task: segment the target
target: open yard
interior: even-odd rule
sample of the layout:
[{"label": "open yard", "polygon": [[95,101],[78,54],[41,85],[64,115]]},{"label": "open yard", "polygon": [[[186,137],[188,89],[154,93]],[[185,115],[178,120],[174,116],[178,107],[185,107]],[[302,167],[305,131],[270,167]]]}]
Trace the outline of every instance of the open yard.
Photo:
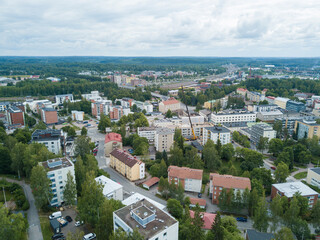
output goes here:
[{"label": "open yard", "polygon": [[295,173],[294,178],[299,179],[303,179],[307,177],[307,172],[301,172],[296,174]]}]

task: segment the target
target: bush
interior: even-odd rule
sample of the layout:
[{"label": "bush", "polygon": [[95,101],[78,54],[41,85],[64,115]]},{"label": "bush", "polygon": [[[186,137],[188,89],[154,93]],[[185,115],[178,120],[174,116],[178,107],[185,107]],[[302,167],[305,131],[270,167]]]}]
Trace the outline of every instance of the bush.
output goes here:
[{"label": "bush", "polygon": [[28,201],[25,201],[21,208],[21,210],[25,211],[29,209],[30,206]]}]

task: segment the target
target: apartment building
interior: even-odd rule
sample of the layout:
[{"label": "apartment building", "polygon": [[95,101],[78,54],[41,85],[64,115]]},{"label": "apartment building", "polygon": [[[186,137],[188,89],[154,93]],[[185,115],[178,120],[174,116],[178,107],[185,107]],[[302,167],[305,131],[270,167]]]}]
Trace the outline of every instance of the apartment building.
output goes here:
[{"label": "apartment building", "polygon": [[137,229],[144,239],[153,240],[178,240],[179,222],[168,213],[160,209],[155,205],[146,200],[145,198],[130,205],[124,207],[113,212],[113,217],[114,231],[121,229],[127,233],[133,232],[134,229]]},{"label": "apartment building", "polygon": [[243,110],[226,110],[221,112],[215,113],[213,112],[211,115],[211,122],[214,124],[233,123],[236,122],[255,122],[256,120],[256,113]]},{"label": "apartment building", "polygon": [[55,98],[56,103],[59,105],[63,104],[65,100],[66,102],[68,101],[73,102],[74,99],[72,94],[64,94],[62,95],[56,95]]},{"label": "apartment building", "polygon": [[40,109],[43,108],[53,108],[53,106],[52,102],[46,99],[42,100],[39,100],[27,99],[23,104],[26,110],[28,105],[30,109],[33,113],[40,113]]},{"label": "apartment building", "polygon": [[320,167],[316,168],[309,168],[308,171],[306,181],[307,183],[317,187],[320,188]]},{"label": "apartment building", "polygon": [[93,101],[91,104],[92,116],[99,118],[100,118],[101,115],[108,115],[112,106],[112,101],[110,100],[100,100],[98,101]]},{"label": "apartment building", "polygon": [[82,111],[77,111],[73,110],[75,111],[71,111],[72,119],[74,121],[83,121],[84,119],[84,112]]},{"label": "apartment building", "polygon": [[177,111],[177,110],[181,109],[181,105],[180,101],[176,100],[175,98],[171,97],[169,100],[163,101],[159,103],[159,111],[164,114],[169,110],[173,111]]},{"label": "apartment building", "polygon": [[219,197],[222,190],[225,189],[229,190],[230,189],[234,189],[235,194],[238,190],[242,194],[247,187],[249,191],[250,189],[251,191],[251,183],[249,178],[243,177],[237,177],[230,175],[222,175],[215,173],[210,173],[210,183],[209,194],[213,204],[218,204],[219,202]]},{"label": "apartment building", "polygon": [[63,139],[63,134],[62,130],[58,130],[52,129],[41,130],[37,129],[37,130],[33,132],[31,137],[31,141],[34,142],[40,143],[45,145],[49,151],[55,153],[55,154],[59,154],[60,153],[62,148],[61,147]]},{"label": "apartment building", "polygon": [[256,144],[258,144],[260,140],[261,136],[262,137],[268,138],[268,142],[269,141],[274,138],[276,138],[276,132],[277,131],[273,130],[272,126],[271,126],[267,124],[256,124],[254,125],[253,125],[250,132],[251,132],[251,140]]},{"label": "apartment building", "polygon": [[317,124],[315,120],[309,120],[303,119],[305,120],[298,120],[295,122],[295,126],[294,131],[296,132],[298,140],[306,137],[309,138],[313,138],[313,136],[317,136],[320,137],[320,132],[319,127],[320,129],[320,124]]},{"label": "apartment building", "polygon": [[245,97],[248,92],[248,90],[243,88],[237,88],[236,93],[241,95]]},{"label": "apartment building", "polygon": [[81,96],[88,101],[99,101],[103,100],[101,96],[100,98],[99,91],[91,91],[91,93],[89,94],[82,94]]},{"label": "apartment building", "polygon": [[174,182],[177,186],[181,183],[185,191],[200,193],[201,191],[203,170],[198,169],[194,169],[186,167],[170,166],[168,168],[168,179],[169,183],[170,183]]},{"label": "apartment building", "polygon": [[267,122],[274,122],[276,118],[280,118],[283,117],[283,113],[279,110],[274,110],[274,111],[258,112],[257,113],[257,118],[262,121]]},{"label": "apartment building", "polygon": [[202,144],[205,145],[210,138],[214,143],[218,143],[218,138],[223,146],[224,145],[231,142],[231,134],[230,130],[224,127],[221,127],[216,126],[212,127],[207,127],[203,128],[203,140]]},{"label": "apartment building", "polygon": [[127,178],[131,181],[134,181],[145,178],[145,164],[141,161],[127,152],[121,149],[114,149],[110,154],[110,167],[114,168],[114,169]]},{"label": "apartment building", "polygon": [[156,134],[157,130],[155,127],[138,127],[138,128],[137,132],[140,137],[145,137],[148,141],[150,143],[154,143],[155,141]]},{"label": "apartment building", "polygon": [[25,125],[25,121],[24,112],[22,110],[15,106],[10,106],[6,111],[6,115],[7,121],[10,127],[11,126],[23,126]]},{"label": "apartment building", "polygon": [[274,104],[278,105],[280,108],[285,109],[286,109],[287,102],[291,99],[288,98],[278,97],[274,99]]},{"label": "apartment building", "polygon": [[52,108],[43,108],[40,110],[41,114],[41,120],[46,124],[53,124],[58,123],[58,117],[57,110],[56,110]]},{"label": "apartment building", "polygon": [[262,93],[251,91],[252,92],[248,91],[247,93],[247,97],[250,101],[254,102],[258,102],[257,103],[261,101],[265,100],[265,95]]},{"label": "apartment building", "polygon": [[156,133],[155,140],[155,147],[158,152],[163,152],[164,150],[167,152],[169,152],[174,143],[174,131],[173,129],[165,128],[159,128]]},{"label": "apartment building", "polygon": [[105,156],[109,157],[111,152],[115,149],[122,149],[122,138],[120,134],[111,132],[113,133],[106,134],[105,137],[105,141],[104,145],[105,149]]},{"label": "apartment building", "polygon": [[70,172],[73,177],[74,183],[75,181],[75,177],[74,166],[71,160],[67,158],[54,158],[56,159],[51,159],[44,162],[38,163],[40,164],[46,169],[47,173],[47,177],[50,179],[51,183],[50,187],[51,187],[53,194],[54,194],[52,199],[51,200],[50,205],[55,207],[60,206],[64,202],[63,193],[67,180],[67,174]]},{"label": "apartment building", "polygon": [[272,184],[271,195],[271,199],[273,199],[276,195],[285,196],[289,199],[291,199],[294,195],[295,194],[299,192],[301,196],[307,198],[308,202],[309,208],[312,208],[316,203],[318,199],[318,193],[303,183],[299,181],[295,182],[289,182],[276,184]]},{"label": "apartment building", "polygon": [[304,109],[306,108],[304,103],[290,100],[288,102],[287,100],[286,109],[286,110],[291,111],[298,112],[306,110]]},{"label": "apartment building", "polygon": [[103,187],[103,194],[106,198],[111,199],[122,201],[123,199],[123,186],[120,184],[102,175],[100,176],[95,178],[96,182],[102,185]]},{"label": "apartment building", "polygon": [[283,117],[275,118],[275,121],[281,121],[282,123],[283,128],[287,128],[290,135],[292,135],[295,129],[295,125],[296,121],[301,121],[305,120],[310,121],[315,121],[317,118],[313,116],[309,116],[307,117]]},{"label": "apartment building", "polygon": [[11,102],[0,102],[0,112],[2,112],[9,108],[11,106]]}]

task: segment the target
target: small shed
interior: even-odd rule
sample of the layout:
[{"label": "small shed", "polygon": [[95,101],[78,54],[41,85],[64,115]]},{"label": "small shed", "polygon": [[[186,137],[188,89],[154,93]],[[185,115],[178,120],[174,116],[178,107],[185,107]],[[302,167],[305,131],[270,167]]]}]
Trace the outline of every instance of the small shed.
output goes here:
[{"label": "small shed", "polygon": [[151,187],[158,183],[160,179],[158,177],[154,177],[148,180],[143,183],[143,187],[149,190],[150,188]]},{"label": "small shed", "polygon": [[60,223],[56,220],[58,219],[53,219],[51,220],[50,221],[50,225],[55,235],[56,234],[61,232],[61,228]]}]

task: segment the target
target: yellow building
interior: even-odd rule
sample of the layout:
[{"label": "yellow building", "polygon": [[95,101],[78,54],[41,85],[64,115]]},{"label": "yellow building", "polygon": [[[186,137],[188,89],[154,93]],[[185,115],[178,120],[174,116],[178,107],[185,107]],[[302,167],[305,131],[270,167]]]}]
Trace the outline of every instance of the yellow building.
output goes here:
[{"label": "yellow building", "polygon": [[114,149],[110,154],[110,167],[111,167],[131,181],[134,181],[145,178],[145,164],[141,161],[127,152],[121,149]]},{"label": "yellow building", "polygon": [[211,101],[204,102],[204,106],[202,106],[206,109],[212,109],[213,108],[216,101],[217,100],[209,100]]},{"label": "yellow building", "polygon": [[298,140],[299,139],[305,138],[305,137],[310,139],[316,136],[319,138],[320,138],[320,124],[317,124],[316,121],[312,120],[304,120],[300,121],[300,120],[295,122],[295,126],[294,131],[296,132]]}]

